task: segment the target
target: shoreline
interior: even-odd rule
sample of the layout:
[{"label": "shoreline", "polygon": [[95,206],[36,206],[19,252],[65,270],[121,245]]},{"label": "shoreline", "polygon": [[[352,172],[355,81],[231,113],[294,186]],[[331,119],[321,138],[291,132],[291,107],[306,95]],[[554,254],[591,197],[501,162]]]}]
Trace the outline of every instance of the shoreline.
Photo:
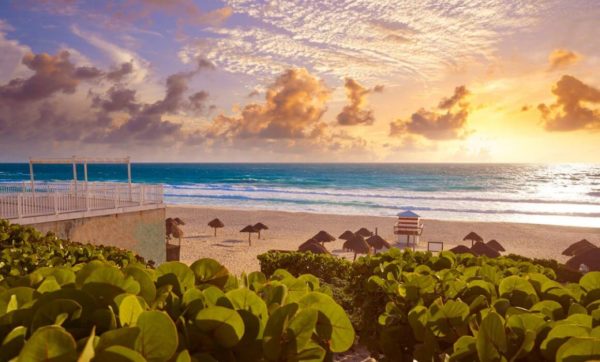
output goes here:
[{"label": "shoreline", "polygon": [[[394,245],[397,241],[392,232],[396,217],[353,215],[323,214],[307,212],[204,206],[200,205],[178,205],[168,204],[167,209],[167,217],[179,217],[187,223],[181,227],[185,235],[182,240],[181,259],[185,264],[204,257],[215,258],[235,274],[260,270],[256,256],[271,249],[296,250],[299,245],[322,229],[336,237],[346,230],[356,231],[359,227],[366,227],[373,232],[376,228],[379,234]],[[584,238],[600,246],[600,228],[554,225],[482,221],[460,221],[423,219],[424,229],[418,250],[426,250],[428,241],[443,241],[445,251],[459,244],[470,246],[469,242],[463,242],[462,238],[471,231],[475,231],[486,240],[497,239],[507,250],[504,255],[512,253],[534,258],[549,259],[565,262],[569,258],[561,255],[562,251],[571,244]],[[239,232],[245,225],[263,222],[269,227],[260,241],[252,234],[252,246],[248,246],[248,235]],[[335,255],[351,259],[354,254],[342,251],[343,241],[338,240],[324,245]],[[226,227],[217,231],[217,237],[213,236],[214,231],[206,225],[212,218],[220,218]]]},{"label": "shoreline", "polygon": [[[386,219],[396,219],[396,216],[366,215],[368,214],[341,214],[320,212],[304,211],[293,211],[261,208],[259,207],[237,207],[221,206],[190,204],[172,204],[166,203],[166,208],[180,208],[184,209],[189,208],[196,209],[213,209],[216,211],[222,210],[229,211],[237,211],[242,212],[246,211],[251,212],[271,212],[289,214],[298,214],[317,215],[332,216],[355,217],[381,218]],[[549,227],[581,229],[585,229],[592,233],[597,231],[598,235],[598,239],[600,240],[600,227],[582,226],[555,224],[550,224],[521,222],[499,221],[472,221],[447,219],[425,218],[421,218],[422,221],[457,223],[482,224],[505,224],[526,225],[540,227]]]}]

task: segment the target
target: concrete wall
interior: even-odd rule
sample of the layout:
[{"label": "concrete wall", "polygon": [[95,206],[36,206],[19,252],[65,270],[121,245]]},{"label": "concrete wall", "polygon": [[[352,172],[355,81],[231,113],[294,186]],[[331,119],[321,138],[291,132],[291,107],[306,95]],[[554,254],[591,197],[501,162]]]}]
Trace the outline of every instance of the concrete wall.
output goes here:
[{"label": "concrete wall", "polygon": [[133,251],[142,256],[147,260],[153,260],[158,264],[164,262],[166,258],[165,235],[165,207],[156,209],[74,219],[33,224],[30,225],[44,232],[52,231],[59,237],[79,242],[88,242],[92,244],[101,244],[115,246]]}]

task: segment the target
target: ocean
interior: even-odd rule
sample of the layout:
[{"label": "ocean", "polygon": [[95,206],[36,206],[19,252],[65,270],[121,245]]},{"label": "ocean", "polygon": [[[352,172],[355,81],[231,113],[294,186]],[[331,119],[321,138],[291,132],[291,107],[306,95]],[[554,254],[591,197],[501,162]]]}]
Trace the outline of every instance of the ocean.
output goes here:
[{"label": "ocean", "polygon": [[[412,210],[425,218],[470,221],[495,221],[600,227],[600,165],[465,164],[288,164],[138,163],[132,165],[133,182],[164,183],[166,203],[243,208],[251,208],[321,213],[393,216],[404,210]],[[127,175],[125,165],[90,165],[88,169],[89,180],[124,181]],[[71,165],[35,165],[36,180],[67,180],[71,178]],[[29,164],[0,164],[0,182],[29,180]],[[77,175],[84,175],[81,166]]]}]

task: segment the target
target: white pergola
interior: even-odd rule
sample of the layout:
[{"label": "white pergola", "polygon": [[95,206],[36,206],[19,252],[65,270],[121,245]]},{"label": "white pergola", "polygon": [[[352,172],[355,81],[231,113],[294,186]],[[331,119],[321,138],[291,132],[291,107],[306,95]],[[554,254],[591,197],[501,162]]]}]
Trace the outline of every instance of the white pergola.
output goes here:
[{"label": "white pergola", "polygon": [[35,180],[34,173],[34,164],[56,164],[67,165],[72,164],[73,170],[73,179],[76,185],[78,181],[77,176],[77,165],[82,163],[84,170],[84,181],[87,186],[88,180],[88,175],[87,168],[88,164],[127,164],[128,184],[131,189],[131,164],[129,156],[121,158],[95,158],[74,156],[70,158],[29,158],[29,164],[30,178],[32,189],[34,189],[34,184]]}]

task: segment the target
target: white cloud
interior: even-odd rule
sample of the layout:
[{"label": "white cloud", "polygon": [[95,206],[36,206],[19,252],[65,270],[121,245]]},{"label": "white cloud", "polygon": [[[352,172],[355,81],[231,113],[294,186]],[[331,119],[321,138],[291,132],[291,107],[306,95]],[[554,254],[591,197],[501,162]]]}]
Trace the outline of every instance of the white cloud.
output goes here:
[{"label": "white cloud", "polygon": [[150,63],[137,54],[122,48],[112,43],[93,33],[81,30],[78,26],[72,25],[71,30],[73,33],[107,54],[111,59],[111,60],[117,64],[127,63],[131,62],[133,66],[133,70],[131,78],[133,84],[141,83],[146,80],[149,73],[149,65]]},{"label": "white cloud", "polygon": [[394,78],[397,83],[403,79],[434,80],[443,75],[444,70],[461,62],[490,60],[494,58],[496,49],[503,36],[527,28],[537,21],[537,15],[550,2],[537,2],[511,4],[503,0],[438,1],[434,0],[408,1],[386,0],[360,0],[318,1],[296,0],[261,2],[250,0],[228,0],[227,4],[238,14],[252,18],[252,27],[212,28],[213,37],[184,47],[179,54],[182,61],[202,53],[219,67],[231,72],[247,73],[262,76],[272,76],[290,65],[307,67],[323,75],[346,77],[375,82]]},{"label": "white cloud", "polygon": [[8,23],[0,19],[0,84],[3,84],[12,79],[19,77],[23,77],[30,73],[30,71],[26,66],[22,64],[22,60],[23,56],[32,50],[27,46],[22,44],[15,40],[8,39],[6,32],[15,30]]}]

